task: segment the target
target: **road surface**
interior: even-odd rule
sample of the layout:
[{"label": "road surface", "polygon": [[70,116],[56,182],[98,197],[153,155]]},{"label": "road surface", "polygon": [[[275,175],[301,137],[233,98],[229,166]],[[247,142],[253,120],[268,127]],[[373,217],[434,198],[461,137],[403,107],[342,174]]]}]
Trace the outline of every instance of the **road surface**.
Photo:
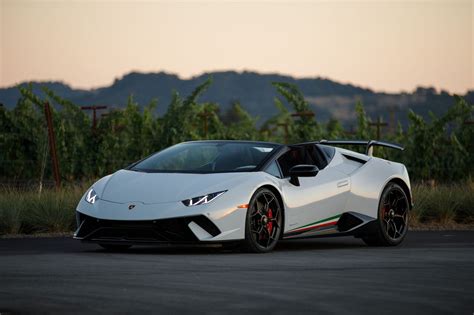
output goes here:
[{"label": "road surface", "polygon": [[109,253],[91,244],[85,244],[66,238],[18,239],[0,240],[0,314],[51,313],[153,313],[157,314],[196,313],[225,314],[229,313],[294,314],[306,313],[317,314],[473,314],[474,308],[474,231],[459,232],[410,232],[403,245],[395,248],[368,248],[359,240],[350,237],[327,239],[297,240],[282,242],[272,254],[250,254],[228,251],[217,248],[159,247],[138,247],[122,253]]}]

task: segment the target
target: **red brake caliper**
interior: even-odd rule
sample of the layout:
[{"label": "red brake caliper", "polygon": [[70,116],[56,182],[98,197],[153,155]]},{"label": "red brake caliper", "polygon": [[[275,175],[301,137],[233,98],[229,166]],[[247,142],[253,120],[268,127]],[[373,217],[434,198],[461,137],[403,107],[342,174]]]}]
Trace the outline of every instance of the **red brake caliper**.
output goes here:
[{"label": "red brake caliper", "polygon": [[271,221],[273,217],[273,215],[272,210],[269,207],[267,215],[268,220],[267,224],[266,228],[267,226],[267,230],[270,236],[271,234],[272,236],[273,222]]},{"label": "red brake caliper", "polygon": [[387,204],[385,207],[384,205],[383,218],[381,219],[385,220],[385,219],[388,215],[390,208],[389,204],[388,206]]}]

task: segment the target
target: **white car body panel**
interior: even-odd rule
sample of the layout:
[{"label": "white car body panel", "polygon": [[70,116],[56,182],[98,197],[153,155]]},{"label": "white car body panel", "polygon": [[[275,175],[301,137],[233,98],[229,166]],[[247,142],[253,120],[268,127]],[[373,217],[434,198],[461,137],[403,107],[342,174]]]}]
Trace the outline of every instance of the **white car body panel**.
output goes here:
[{"label": "white car body panel", "polygon": [[[288,178],[278,178],[263,171],[202,174],[164,173],[149,173],[126,170],[120,170],[97,181],[92,187],[97,194],[98,200],[93,204],[86,202],[84,194],[77,207],[78,213],[101,220],[128,221],[149,221],[203,215],[215,224],[221,232],[214,237],[194,221],[188,223],[188,227],[199,241],[206,242],[240,240],[245,238],[245,225],[247,208],[238,206],[249,204],[251,197],[258,188],[265,186],[270,187],[279,193],[283,202],[284,214],[284,234],[319,226],[331,225],[331,228],[320,231],[315,234],[338,233],[335,224],[343,213],[353,213],[362,219],[364,224],[377,218],[378,204],[381,193],[388,182],[395,179],[404,183],[410,191],[410,183],[407,171],[404,165],[338,148],[336,148],[334,156],[328,165],[314,177],[299,177],[300,186],[293,185]],[[228,191],[209,203],[193,206],[184,206],[182,200],[225,190]],[[346,158],[347,155],[360,161]]]},{"label": "white car body panel", "polygon": [[350,188],[350,180],[348,176],[336,169],[334,171],[330,166],[320,171],[316,177],[300,178],[300,186],[295,186],[286,179],[282,179],[282,190],[285,197],[285,207],[286,211],[285,232],[289,231],[309,223],[315,222],[319,220],[341,214],[344,210]]}]

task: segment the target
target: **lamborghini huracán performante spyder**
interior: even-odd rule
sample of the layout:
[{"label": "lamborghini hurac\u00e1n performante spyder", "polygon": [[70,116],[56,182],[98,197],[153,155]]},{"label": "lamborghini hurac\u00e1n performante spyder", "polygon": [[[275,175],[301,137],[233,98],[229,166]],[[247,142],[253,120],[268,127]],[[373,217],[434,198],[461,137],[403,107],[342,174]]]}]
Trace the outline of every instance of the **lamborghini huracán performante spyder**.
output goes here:
[{"label": "lamborghini hurac\u00e1n performante spyder", "polygon": [[[272,250],[280,239],[348,235],[360,238],[369,245],[391,246],[400,244],[408,231],[408,215],[412,202],[409,177],[404,165],[372,156],[373,146],[403,149],[398,145],[376,141],[323,141],[290,145],[262,142],[234,141],[198,141],[181,143],[163,150],[99,180],[82,197],[77,207],[77,229],[73,237],[79,240],[96,243],[108,249],[125,249],[136,244],[179,243],[240,243],[246,250],[254,252],[267,252]],[[365,145],[366,155],[337,147],[333,145]]]}]

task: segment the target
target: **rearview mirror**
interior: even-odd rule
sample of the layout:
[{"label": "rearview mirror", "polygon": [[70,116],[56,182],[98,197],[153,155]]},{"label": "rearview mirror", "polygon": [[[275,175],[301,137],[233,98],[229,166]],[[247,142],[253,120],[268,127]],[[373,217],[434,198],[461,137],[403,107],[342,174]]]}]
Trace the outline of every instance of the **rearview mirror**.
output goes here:
[{"label": "rearview mirror", "polygon": [[313,177],[317,175],[319,171],[318,167],[314,165],[306,165],[300,164],[302,165],[297,165],[292,167],[289,171],[290,179],[290,183],[295,184],[293,185],[298,186],[300,185],[298,177]]}]

